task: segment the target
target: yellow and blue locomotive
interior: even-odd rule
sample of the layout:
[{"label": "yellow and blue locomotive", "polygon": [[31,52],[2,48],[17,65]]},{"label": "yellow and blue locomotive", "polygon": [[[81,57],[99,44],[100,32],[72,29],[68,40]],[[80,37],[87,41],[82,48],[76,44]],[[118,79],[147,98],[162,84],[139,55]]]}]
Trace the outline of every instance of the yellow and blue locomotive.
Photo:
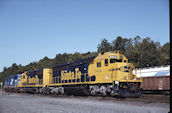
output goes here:
[{"label": "yellow and blue locomotive", "polygon": [[[31,71],[29,72],[25,72],[20,76],[20,80],[17,86],[17,90],[20,92],[29,92],[53,94],[62,94],[83,95],[81,94],[88,95],[101,95],[105,96],[107,95],[125,97],[138,97],[142,95],[142,92],[140,86],[142,81],[141,80],[136,78],[136,71],[137,71],[132,63],[128,63],[128,59],[122,54],[117,51],[109,51],[109,52],[102,53],[104,54],[99,53],[98,56],[92,57],[91,58],[78,60],[67,64],[62,65],[58,65],[54,67],[50,68],[46,68],[38,70]],[[135,71],[135,73],[132,72]]]}]

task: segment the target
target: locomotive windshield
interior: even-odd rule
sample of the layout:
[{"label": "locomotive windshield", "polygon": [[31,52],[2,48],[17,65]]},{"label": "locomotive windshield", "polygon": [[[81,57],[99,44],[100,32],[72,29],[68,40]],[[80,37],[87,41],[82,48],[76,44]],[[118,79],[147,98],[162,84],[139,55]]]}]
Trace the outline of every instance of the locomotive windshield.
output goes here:
[{"label": "locomotive windshield", "polygon": [[121,62],[122,62],[122,59],[110,59],[110,63]]}]

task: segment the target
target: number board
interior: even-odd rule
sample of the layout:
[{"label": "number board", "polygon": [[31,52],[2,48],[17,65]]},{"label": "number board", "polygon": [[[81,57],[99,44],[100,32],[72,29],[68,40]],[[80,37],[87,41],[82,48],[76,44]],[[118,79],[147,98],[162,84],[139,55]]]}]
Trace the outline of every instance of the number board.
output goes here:
[{"label": "number board", "polygon": [[109,58],[117,58],[116,55],[110,55]]}]

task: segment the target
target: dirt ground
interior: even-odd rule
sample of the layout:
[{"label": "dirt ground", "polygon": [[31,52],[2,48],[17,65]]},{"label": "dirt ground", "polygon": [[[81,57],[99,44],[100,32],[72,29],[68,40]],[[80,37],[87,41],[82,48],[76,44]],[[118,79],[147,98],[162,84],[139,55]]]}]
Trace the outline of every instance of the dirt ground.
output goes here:
[{"label": "dirt ground", "polygon": [[117,99],[110,97],[111,98],[105,97],[83,97],[63,96],[47,96],[39,95],[27,94],[7,93],[3,91],[0,91],[0,113],[168,113],[170,109],[170,105],[169,101],[161,101],[164,100],[161,96],[158,97],[160,101],[159,102],[156,98],[156,101],[152,101],[151,99],[148,99],[144,101],[144,97],[142,97],[138,99],[124,99],[126,100]]}]

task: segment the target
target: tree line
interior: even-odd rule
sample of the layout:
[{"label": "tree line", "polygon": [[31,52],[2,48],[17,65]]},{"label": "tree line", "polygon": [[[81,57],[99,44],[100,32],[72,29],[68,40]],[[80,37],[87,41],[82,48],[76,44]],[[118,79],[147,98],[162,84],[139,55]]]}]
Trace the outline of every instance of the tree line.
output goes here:
[{"label": "tree line", "polygon": [[4,82],[5,78],[11,75],[26,72],[24,71],[29,71],[37,69],[52,67],[58,65],[67,63],[80,59],[85,59],[93,56],[97,56],[98,53],[103,53],[109,51],[118,50],[128,58],[129,62],[134,63],[134,64],[136,68],[147,67],[156,66],[169,65],[170,63],[170,43],[168,42],[161,46],[160,43],[161,42],[156,42],[152,40],[149,38],[142,38],[138,36],[132,39],[133,38],[123,38],[120,36],[119,35],[116,39],[111,42],[108,42],[108,40],[104,38],[101,42],[102,43],[98,44],[97,51],[95,52],[82,53],[76,52],[72,54],[65,53],[61,54],[57,54],[53,59],[48,58],[47,56],[37,62],[32,62],[27,65],[23,66],[21,64],[17,65],[18,64],[14,63],[9,67],[4,67],[2,72],[0,72],[0,81],[3,82]]},{"label": "tree line", "polygon": [[140,67],[138,68],[145,67],[160,66],[165,65],[169,65],[170,63],[170,43],[168,42],[166,43],[162,46],[161,47],[160,42],[156,42],[147,37],[142,39],[142,38],[138,36],[132,39],[133,38],[123,38],[119,36],[114,40],[112,42],[108,42],[108,40],[104,38],[98,46],[98,52],[102,52],[101,53],[112,50],[120,50],[120,52],[124,54],[129,60],[129,62],[130,62],[134,63],[135,67]]}]

